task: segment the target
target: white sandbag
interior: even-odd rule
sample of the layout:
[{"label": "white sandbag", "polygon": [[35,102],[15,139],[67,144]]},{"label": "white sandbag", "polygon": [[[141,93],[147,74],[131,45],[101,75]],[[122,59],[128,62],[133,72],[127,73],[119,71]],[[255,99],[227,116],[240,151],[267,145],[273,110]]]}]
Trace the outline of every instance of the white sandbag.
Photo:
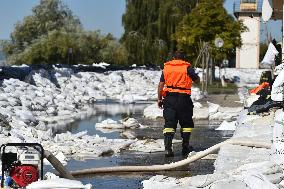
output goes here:
[{"label": "white sandbag", "polygon": [[147,108],[145,108],[143,113],[144,117],[153,119],[162,118],[163,116],[163,110],[158,107],[157,103],[155,103],[151,105],[146,107]]},{"label": "white sandbag", "polygon": [[281,64],[275,67],[274,71],[274,75],[279,75],[279,74],[284,68],[284,63],[281,63]]},{"label": "white sandbag", "polygon": [[208,102],[207,101],[209,108],[208,112],[209,110],[209,115],[213,115],[214,113],[218,112],[218,110],[220,107],[220,105]]},{"label": "white sandbag", "polygon": [[90,184],[84,185],[79,181],[67,179],[61,178],[56,178],[58,179],[43,180],[31,183],[31,184],[26,187],[26,189],[91,189],[92,187],[92,185]]},{"label": "white sandbag", "polygon": [[248,97],[244,99],[244,107],[248,108],[249,107],[256,101],[257,101],[260,95],[252,94],[248,96],[246,96]]},{"label": "white sandbag", "polygon": [[249,172],[245,174],[244,175],[244,182],[250,187],[248,188],[255,189],[278,189],[278,187],[270,182],[266,177],[266,176],[260,173],[254,172]]},{"label": "white sandbag", "polygon": [[255,188],[248,188],[245,183],[239,180],[235,180],[229,179],[231,180],[223,180],[214,182],[209,188],[212,189],[257,189]]},{"label": "white sandbag", "polygon": [[122,121],[122,123],[125,127],[126,128],[137,128],[144,127],[136,120],[137,119],[131,118],[126,119],[128,120]]},{"label": "white sandbag", "polygon": [[[157,152],[161,152],[165,150],[164,145],[164,140],[162,139],[156,139],[158,140],[151,139],[147,139],[145,140],[138,140],[130,145],[129,148],[129,150],[132,150],[142,152],[148,153]],[[180,140],[175,140],[174,138],[173,143],[177,143],[182,141]]]},{"label": "white sandbag", "polygon": [[97,128],[101,128],[116,129],[122,129],[126,127],[122,124],[118,122],[111,119],[107,119],[105,120],[100,123],[96,123],[95,127]]},{"label": "white sandbag", "polygon": [[178,179],[171,177],[169,177],[161,175],[157,175],[155,176],[150,178],[150,179],[142,181],[143,189],[197,189],[196,187],[192,186],[181,186]]},{"label": "white sandbag", "polygon": [[284,113],[282,109],[275,111],[274,125],[273,130],[273,141],[275,142],[277,140],[281,140],[282,137],[283,139],[284,129],[284,123],[283,121],[284,117]]},{"label": "white sandbag", "polygon": [[203,107],[201,103],[199,102],[195,102],[193,104],[195,109],[196,108],[202,108]]},{"label": "white sandbag", "polygon": [[206,108],[202,107],[204,108],[195,108],[194,106],[193,111],[193,117],[191,118],[196,119],[208,119],[209,117],[209,112],[207,106]]},{"label": "white sandbag", "polygon": [[284,114],[283,110],[277,110],[275,113],[275,121],[273,129],[273,141],[271,149],[271,160],[277,163],[278,164],[283,164],[284,162],[284,141],[283,143],[284,135],[284,123],[283,125]]},{"label": "white sandbag", "polygon": [[235,130],[236,128],[236,121],[229,122],[228,123],[225,119],[220,125],[219,127],[214,130]]},{"label": "white sandbag", "polygon": [[277,101],[283,101],[283,91],[284,75],[284,70],[281,70],[279,74],[276,78],[272,86],[271,97],[272,100]]},{"label": "white sandbag", "polygon": [[16,110],[15,112],[17,116],[19,116],[22,120],[26,121],[30,121],[35,122],[36,120],[31,111],[25,110]]},{"label": "white sandbag", "polygon": [[228,175],[224,174],[216,173],[215,174],[199,175],[187,178],[181,179],[181,181],[184,180],[183,182],[187,184],[187,185],[189,184],[198,188],[203,188],[209,185],[218,180],[222,180],[223,179],[228,178]]}]

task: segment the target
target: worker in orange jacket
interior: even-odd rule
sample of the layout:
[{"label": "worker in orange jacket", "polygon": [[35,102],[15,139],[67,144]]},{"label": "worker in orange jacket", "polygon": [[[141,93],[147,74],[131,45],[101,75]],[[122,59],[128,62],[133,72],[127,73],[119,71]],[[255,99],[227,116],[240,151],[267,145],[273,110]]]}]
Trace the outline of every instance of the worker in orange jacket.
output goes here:
[{"label": "worker in orange jacket", "polygon": [[191,92],[192,82],[199,83],[199,76],[195,72],[190,63],[185,60],[185,54],[181,51],[177,51],[174,55],[172,60],[165,63],[158,87],[158,104],[159,108],[163,109],[163,116],[165,120],[165,123],[163,132],[164,136],[165,154],[166,157],[173,157],[174,155],[172,147],[172,141],[174,137],[177,127],[178,121],[182,129],[180,129],[182,140],[182,155],[186,156],[194,149],[189,144],[191,132],[194,127],[194,123],[192,118],[193,114],[193,103],[191,99]]}]

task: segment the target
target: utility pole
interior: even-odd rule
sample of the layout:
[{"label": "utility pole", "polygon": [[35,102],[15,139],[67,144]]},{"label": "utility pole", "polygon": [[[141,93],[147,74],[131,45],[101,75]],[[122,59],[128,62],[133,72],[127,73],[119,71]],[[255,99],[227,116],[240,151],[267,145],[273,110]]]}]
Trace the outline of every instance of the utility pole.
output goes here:
[{"label": "utility pole", "polygon": [[205,70],[204,72],[205,68],[205,59],[203,53],[202,55],[202,88],[201,92],[202,90],[202,95],[204,95],[205,88],[204,84],[205,78]]}]

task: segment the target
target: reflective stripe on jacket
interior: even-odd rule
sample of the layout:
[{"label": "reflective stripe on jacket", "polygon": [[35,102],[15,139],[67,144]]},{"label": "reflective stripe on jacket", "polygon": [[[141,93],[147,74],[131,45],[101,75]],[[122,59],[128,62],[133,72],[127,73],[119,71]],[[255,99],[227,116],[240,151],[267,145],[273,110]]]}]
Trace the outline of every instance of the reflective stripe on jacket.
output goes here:
[{"label": "reflective stripe on jacket", "polygon": [[190,76],[188,75],[187,71],[191,64],[185,61],[181,60],[171,60],[173,61],[166,62],[164,65],[164,70],[163,70],[165,82],[165,87],[163,90],[164,94],[166,92],[173,92],[182,93],[191,94],[192,80]]}]

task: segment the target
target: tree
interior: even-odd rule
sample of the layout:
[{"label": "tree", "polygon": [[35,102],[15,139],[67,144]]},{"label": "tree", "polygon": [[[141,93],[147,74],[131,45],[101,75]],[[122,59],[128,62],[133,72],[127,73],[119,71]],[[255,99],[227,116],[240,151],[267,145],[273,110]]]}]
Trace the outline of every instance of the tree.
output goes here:
[{"label": "tree", "polygon": [[94,31],[90,32],[83,32],[80,36],[79,44],[80,48],[80,58],[77,62],[84,64],[91,64],[103,61],[108,63],[115,64],[126,64],[127,62],[127,57],[128,55],[126,50],[124,46],[117,41],[111,34],[105,35],[107,36],[102,36],[99,31]]},{"label": "tree", "polygon": [[170,51],[172,51],[176,49],[176,41],[172,39],[172,34],[176,32],[176,29],[178,25],[185,15],[186,15],[191,12],[192,8],[194,8],[196,4],[197,1],[195,0],[190,1],[186,0],[173,0],[175,1],[167,0],[162,0],[159,12],[158,25],[159,37],[165,41]]},{"label": "tree", "polygon": [[128,53],[125,47],[117,41],[116,40],[112,40],[108,42],[105,48],[102,48],[99,53],[100,53],[100,57],[102,57],[102,61],[107,62],[113,64],[127,64],[127,61]]},{"label": "tree", "polygon": [[23,21],[16,24],[15,29],[11,35],[11,42],[4,44],[4,51],[7,55],[11,63],[34,63],[37,61],[41,61],[39,63],[48,61],[54,63],[62,62],[67,55],[68,48],[77,48],[70,45],[77,45],[72,38],[75,34],[82,31],[82,27],[78,18],[72,14],[71,10],[67,7],[59,0],[41,0],[39,5],[32,9],[32,15],[25,17]]},{"label": "tree", "polygon": [[260,45],[260,47],[259,60],[262,61],[265,55],[268,48],[268,47],[267,43],[261,42]]},{"label": "tree", "polygon": [[126,12],[122,18],[122,22],[124,26],[125,32],[122,38],[122,40],[126,47],[129,53],[129,63],[132,64],[142,65],[151,63],[153,53],[149,51],[152,47],[152,39],[156,36],[158,28],[157,25],[158,14],[159,4],[160,6],[159,0],[145,0],[141,1],[137,0],[126,0]]},{"label": "tree", "polygon": [[123,16],[122,20],[125,32],[121,40],[125,46],[129,54],[128,62],[140,65],[147,64],[154,64],[158,65],[163,63],[166,60],[168,53],[176,48],[176,43],[171,36],[176,30],[177,25],[182,19],[184,15],[188,14],[195,5],[196,1],[180,0],[126,0],[126,12]]},{"label": "tree", "polygon": [[[223,6],[224,0],[201,0],[198,5],[192,11],[184,17],[182,21],[178,26],[177,30],[173,37],[177,40],[178,47],[186,51],[192,61],[195,60],[198,55],[200,49],[204,42],[208,43],[210,47],[210,53],[212,57],[216,60],[220,60],[231,57],[235,52],[235,48],[241,46],[241,32],[245,31],[245,27],[240,21],[235,21],[233,17],[227,13]],[[214,44],[214,40],[218,37],[222,38],[225,44],[220,48],[216,48]]]},{"label": "tree", "polygon": [[36,39],[28,46],[21,52],[14,55],[10,57],[12,62],[20,64],[22,63],[31,64],[37,64],[60,63],[65,63],[65,64],[69,63],[68,58],[72,46],[72,54],[76,54],[79,50],[79,46],[77,45],[76,38],[73,34],[55,30],[54,30],[45,35],[41,36],[40,38]]},{"label": "tree", "polygon": [[33,8],[32,15],[25,17],[23,21],[16,24],[14,32],[11,35],[11,41],[3,43],[5,53],[8,55],[9,62],[13,64],[52,64],[56,63],[69,64],[81,63],[82,64],[92,64],[98,62],[104,61],[115,64],[126,64],[128,54],[125,48],[111,35],[102,36],[99,31],[95,31],[87,32],[83,31],[82,27],[78,18],[74,16],[70,9],[63,4],[60,0],[41,0],[39,5]]}]

